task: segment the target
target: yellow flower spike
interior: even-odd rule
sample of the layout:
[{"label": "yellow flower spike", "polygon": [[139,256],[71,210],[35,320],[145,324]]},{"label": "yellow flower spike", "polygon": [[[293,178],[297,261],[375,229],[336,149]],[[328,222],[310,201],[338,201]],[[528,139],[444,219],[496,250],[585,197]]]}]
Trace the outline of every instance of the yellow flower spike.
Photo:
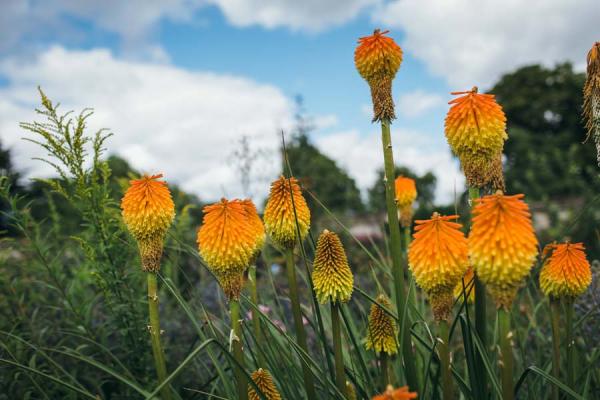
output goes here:
[{"label": "yellow flower spike", "polygon": [[410,178],[402,176],[398,176],[395,181],[396,203],[398,208],[400,224],[404,227],[409,227],[412,220],[413,210],[412,208],[417,196],[416,184],[414,180]]},{"label": "yellow flower spike", "polygon": [[211,270],[215,275],[229,299],[238,299],[243,285],[243,274],[255,256],[260,234],[257,230],[255,221],[248,215],[247,204],[240,200],[227,201],[224,197],[221,201],[204,207],[204,214],[203,223],[198,231],[197,240],[200,254],[206,262]]},{"label": "yellow flower spike", "polygon": [[394,389],[392,385],[388,385],[385,392],[379,395],[374,396],[371,400],[407,400],[416,399],[418,395],[416,392],[409,392],[408,386],[404,386],[397,389]]},{"label": "yellow flower spike", "polygon": [[[474,277],[475,277],[473,269],[469,267],[461,280],[459,280],[454,289],[454,298],[460,301],[464,301],[463,288],[467,294],[467,303],[470,304],[474,303],[475,299]],[[464,289],[463,286],[463,280],[464,282]]]},{"label": "yellow flower spike", "polygon": [[[251,374],[252,379],[265,396],[266,400],[281,400],[281,397],[277,389],[269,372],[259,367],[259,369]],[[252,385],[248,385],[248,400],[260,400],[261,398]]]},{"label": "yellow flower spike", "polygon": [[350,400],[357,400],[357,395],[356,390],[354,386],[350,381],[346,381],[346,387],[347,399]]},{"label": "yellow flower spike", "polygon": [[450,315],[453,304],[453,290],[468,268],[468,241],[460,230],[462,225],[451,221],[458,218],[458,215],[444,216],[434,213],[430,220],[416,220],[414,239],[409,246],[408,257],[409,267],[418,285],[424,289],[428,296],[436,320],[447,320]]},{"label": "yellow flower spike", "polygon": [[254,235],[256,241],[255,244],[254,256],[258,255],[264,245],[265,240],[266,236],[264,227],[263,223],[258,214],[256,207],[250,199],[246,199],[241,201],[244,208]]},{"label": "yellow flower spike", "polygon": [[522,200],[525,195],[521,194],[509,196],[498,193],[475,200],[476,205],[473,209],[472,227],[469,237],[469,257],[476,274],[486,285],[496,302],[498,308],[502,307],[509,310],[518,289],[529,274],[538,253],[538,243],[533,228],[528,205]]},{"label": "yellow flower spike", "polygon": [[370,86],[374,110],[374,116],[373,121],[390,120],[395,119],[394,106],[391,89],[392,81],[400,67],[402,60],[402,51],[392,38],[385,36],[389,31],[380,32],[378,28],[371,36],[363,37],[359,39],[359,44],[355,51],[354,58],[356,67],[360,75],[367,81]]},{"label": "yellow flower spike", "polygon": [[377,353],[384,352],[390,355],[396,354],[398,350],[397,336],[398,334],[396,322],[379,304],[390,310],[392,307],[390,301],[384,294],[380,294],[377,298],[377,304],[372,304],[369,316],[368,325],[368,331],[365,346],[367,350],[373,350]]},{"label": "yellow flower spike", "polygon": [[552,254],[543,267],[540,273],[540,286],[544,294],[553,298],[572,297],[576,297],[582,294],[587,290],[591,283],[592,278],[590,264],[586,257],[584,245],[581,243],[568,243],[551,245]]},{"label": "yellow flower spike", "polygon": [[141,259],[142,269],[147,272],[157,272],[160,268],[160,261],[162,254],[164,237],[174,218],[175,214],[174,206],[169,189],[164,181],[158,181],[163,175],[159,174],[150,176],[146,175],[139,179],[130,181],[130,186],[125,193],[121,203],[122,215],[127,228],[138,243]]},{"label": "yellow flower spike", "polygon": [[[267,232],[274,243],[283,248],[293,248],[297,239],[303,240],[307,235],[310,225],[310,211],[306,202],[301,192],[297,179],[293,178],[286,179],[283,175],[272,183],[269,197],[265,209],[263,218]],[[298,239],[298,229],[301,233]],[[296,224],[297,217],[298,228]]]},{"label": "yellow flower spike", "polygon": [[589,51],[587,57],[587,75],[584,87],[584,95],[583,116],[585,121],[588,138],[593,137],[596,145],[598,165],[600,165],[600,42],[596,42]]},{"label": "yellow flower spike", "polygon": [[350,299],[353,289],[353,276],[342,244],[336,233],[324,230],[319,237],[316,249],[312,275],[315,293],[320,303],[323,304],[329,301],[334,302],[346,302]]},{"label": "yellow flower spike", "polygon": [[463,95],[450,101],[450,107],[445,120],[445,135],[452,150],[460,159],[462,168],[465,173],[469,186],[480,187],[492,183],[495,189],[503,190],[504,184],[501,171],[501,155],[504,143],[508,137],[506,131],[506,118],[501,106],[495,100],[495,96],[488,94],[479,94],[476,86],[471,91],[461,92],[452,92],[451,95]]}]

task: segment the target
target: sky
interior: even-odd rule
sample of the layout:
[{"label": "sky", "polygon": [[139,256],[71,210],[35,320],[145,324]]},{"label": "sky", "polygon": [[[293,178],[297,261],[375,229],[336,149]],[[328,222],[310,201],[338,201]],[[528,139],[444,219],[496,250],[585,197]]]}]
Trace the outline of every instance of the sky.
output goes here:
[{"label": "sky", "polygon": [[[48,166],[31,158],[46,156],[40,148],[21,139],[29,134],[18,127],[18,122],[39,120],[33,109],[40,103],[36,88],[39,84],[50,98],[60,103],[63,111],[94,108],[88,129],[109,128],[114,134],[107,143],[108,152],[126,158],[134,168],[146,173],[163,173],[166,179],[210,202],[223,197],[253,196],[260,204],[268,191],[268,182],[278,175],[281,132],[289,134],[297,111],[295,97],[302,95],[306,112],[315,125],[310,140],[349,172],[363,192],[375,183],[376,171],[382,164],[379,126],[372,124],[369,88],[354,69],[353,53],[358,37],[369,35],[376,28],[387,29],[404,51],[404,60],[393,87],[397,118],[392,127],[395,161],[422,174],[430,170],[437,176],[436,201],[445,204],[464,189],[464,180],[444,138],[443,123],[451,91],[467,90],[474,86],[486,91],[504,74],[524,65],[539,63],[549,66],[568,61],[583,72],[587,51],[600,37],[600,6],[597,0],[303,0],[88,0],[0,0],[0,140],[12,150],[15,164],[27,177],[52,175]],[[261,155],[254,164],[248,193],[242,188],[235,155],[242,137],[249,138],[250,153]]]}]

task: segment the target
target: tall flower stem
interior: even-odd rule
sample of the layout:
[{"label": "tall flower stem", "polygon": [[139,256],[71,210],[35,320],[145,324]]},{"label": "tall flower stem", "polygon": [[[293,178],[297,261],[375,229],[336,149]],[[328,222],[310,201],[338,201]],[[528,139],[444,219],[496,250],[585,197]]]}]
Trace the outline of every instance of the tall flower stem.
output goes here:
[{"label": "tall flower stem", "polygon": [[381,384],[380,382],[381,388],[386,388],[388,384],[389,385],[393,384],[392,380],[391,380],[389,364],[389,355],[384,351],[383,350],[380,354],[380,361],[381,373],[380,371],[381,377]]},{"label": "tall flower stem", "polygon": [[331,302],[331,311],[332,331],[334,354],[336,383],[338,390],[346,396],[346,390],[344,365],[342,349],[342,341],[339,309],[340,305],[336,302]]},{"label": "tall flower stem", "polygon": [[[159,383],[162,383],[166,379],[167,375],[165,359],[160,338],[161,332],[159,314],[159,304],[158,289],[156,273],[152,272],[147,272],[148,301],[150,325],[149,326],[149,330],[151,337],[151,341],[156,372],[157,374]],[[161,391],[162,396],[167,400],[172,399],[171,391],[167,384]]]},{"label": "tall flower stem", "polygon": [[235,374],[239,400],[248,400],[247,388],[248,382],[243,370],[244,365],[245,365],[241,339],[242,337],[240,318],[240,305],[239,300],[231,299],[230,302],[230,313],[232,334],[232,340],[233,354],[235,359],[240,365],[234,367],[234,374]]},{"label": "tall flower stem", "polygon": [[498,316],[499,336],[501,355],[501,369],[502,391],[502,400],[514,400],[513,375],[513,367],[512,338],[512,334],[510,325],[510,311],[502,307],[498,311]]},{"label": "tall flower stem", "polygon": [[386,205],[388,217],[388,223],[390,234],[390,243],[392,259],[392,272],[395,296],[399,321],[399,341],[402,345],[402,350],[404,362],[404,369],[407,382],[410,388],[418,389],[418,383],[410,333],[410,321],[406,312],[406,297],[404,277],[404,271],[402,265],[402,249],[401,242],[400,227],[397,222],[397,208],[395,202],[395,169],[394,164],[390,130],[390,120],[382,120],[381,125],[384,160],[386,199]]},{"label": "tall flower stem", "polygon": [[258,291],[257,287],[256,270],[256,266],[252,264],[249,268],[248,276],[248,280],[250,284],[251,299],[255,306],[252,310],[252,318],[254,334],[256,343],[258,348],[257,355],[257,361],[259,367],[264,367],[263,346],[263,341],[260,318],[260,312],[258,311],[259,301]]},{"label": "tall flower stem", "polygon": [[[423,373],[425,366],[426,361],[422,353],[415,348],[415,355],[417,378],[419,386],[420,388],[422,386],[424,379]],[[410,280],[411,284],[409,288],[409,305],[417,309],[416,282],[414,276],[410,273]],[[408,251],[411,241],[411,227],[403,227],[404,247],[405,265],[408,266]],[[415,312],[415,319],[417,316],[418,312]]]},{"label": "tall flower stem", "polygon": [[[290,299],[291,303],[296,335],[296,339],[298,344],[303,351],[308,354],[307,338],[302,318],[295,267],[293,252],[292,248],[285,249],[286,264],[288,279]],[[302,359],[302,364],[304,384],[308,399],[316,399],[316,395],[313,376],[308,365]]]},{"label": "tall flower stem", "polygon": [[575,384],[574,361],[574,350],[573,327],[574,302],[572,298],[566,297],[564,302],[565,306],[566,320],[566,332],[567,354],[567,383],[570,388],[575,391]]},{"label": "tall flower stem", "polygon": [[[482,344],[482,348],[487,352],[487,334],[486,297],[485,286],[478,277],[477,274],[474,274],[474,286],[473,290],[475,291],[475,329]],[[484,373],[485,369],[482,357],[478,355],[476,359],[478,375],[478,378],[487,396],[487,391],[486,374]],[[469,204],[472,209],[475,205],[475,200],[480,197],[480,192],[479,188],[473,187],[469,187],[468,191],[469,197]]]},{"label": "tall flower stem", "polygon": [[[553,349],[552,368],[553,374],[555,378],[560,380],[560,303],[558,299],[550,298],[551,323],[552,331]],[[558,387],[552,384],[552,400],[559,400],[559,394]]]},{"label": "tall flower stem", "polygon": [[439,339],[437,347],[439,352],[442,381],[442,391],[444,400],[450,400],[454,399],[453,394],[453,384],[451,372],[449,342],[449,330],[448,321],[443,320],[439,322]]}]

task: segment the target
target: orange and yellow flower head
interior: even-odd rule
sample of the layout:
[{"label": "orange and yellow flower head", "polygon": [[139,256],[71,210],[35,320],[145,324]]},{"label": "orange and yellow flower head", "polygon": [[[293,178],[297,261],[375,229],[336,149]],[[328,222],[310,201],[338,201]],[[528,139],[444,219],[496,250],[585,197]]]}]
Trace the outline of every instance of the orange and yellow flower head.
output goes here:
[{"label": "orange and yellow flower head", "polygon": [[556,299],[564,297],[576,297],[584,293],[590,285],[592,277],[590,265],[586,257],[585,249],[582,243],[567,243],[561,244],[556,244],[547,246],[552,253],[550,257],[544,265],[540,273],[540,286],[544,294],[548,296]]},{"label": "orange and yellow flower head", "polygon": [[384,307],[391,311],[392,305],[388,298],[381,293],[377,298],[377,303],[372,304],[368,321],[368,329],[365,346],[367,350],[373,350],[377,353],[383,352],[389,355],[393,355],[397,353],[398,347],[397,337],[398,333],[397,326],[393,318],[382,308]]},{"label": "orange and yellow flower head", "polygon": [[454,298],[460,301],[464,301],[464,295],[466,292],[467,298],[467,304],[474,304],[475,298],[474,277],[475,277],[473,269],[469,267],[465,273],[463,277],[457,284],[454,289]]},{"label": "orange and yellow flower head", "polygon": [[215,275],[229,299],[238,299],[243,283],[243,274],[256,255],[257,245],[260,241],[261,232],[257,228],[255,219],[248,211],[248,203],[237,199],[230,201],[223,198],[221,201],[204,207],[203,223],[198,231],[197,240],[200,254]]},{"label": "orange and yellow flower head", "polygon": [[417,196],[416,184],[414,180],[410,178],[402,176],[396,177],[395,184],[396,202],[398,209],[400,223],[404,227],[409,227],[412,221],[413,209],[413,204]]},{"label": "orange and yellow flower head", "polygon": [[385,35],[389,32],[387,31],[382,32],[378,29],[370,36],[359,38],[359,43],[355,51],[354,58],[356,67],[359,73],[368,83],[371,89],[374,111],[374,116],[373,121],[382,120],[392,121],[395,118],[394,107],[391,91],[392,81],[400,67],[402,60],[402,51],[392,38]]},{"label": "orange and yellow flower head", "polygon": [[283,248],[292,248],[298,239],[301,241],[306,237],[310,226],[310,211],[304,198],[297,180],[293,177],[288,179],[282,176],[271,184],[270,194],[265,209],[263,218],[268,235],[275,244]]},{"label": "orange and yellow flower head", "polygon": [[408,386],[404,386],[396,389],[394,389],[392,385],[388,385],[385,392],[379,395],[374,396],[371,400],[409,400],[417,398],[417,392],[409,392]]},{"label": "orange and yellow flower head", "polygon": [[160,260],[162,256],[164,237],[175,216],[175,208],[166,182],[157,180],[163,176],[159,174],[150,176],[145,175],[139,179],[130,181],[130,186],[125,193],[121,205],[123,219],[128,229],[137,242],[140,252],[143,271],[156,272],[160,269]]},{"label": "orange and yellow flower head", "polygon": [[596,145],[598,165],[600,165],[600,42],[596,42],[589,51],[587,57],[587,72],[586,81],[584,87],[584,95],[583,116],[585,121],[588,137],[593,137]]},{"label": "orange and yellow flower head", "polygon": [[445,135],[452,150],[459,158],[469,186],[476,187],[482,187],[492,184],[494,190],[504,190],[504,183],[502,175],[501,153],[507,136],[506,129],[506,118],[501,106],[496,101],[494,95],[486,94],[479,94],[475,86],[470,92],[453,92],[452,95],[463,95],[448,102],[451,106],[445,120]]},{"label": "orange and yellow flower head", "polygon": [[472,228],[469,237],[469,257],[476,274],[486,285],[495,300],[498,307],[509,309],[520,286],[529,274],[538,253],[538,244],[534,231],[528,206],[523,200],[524,194],[518,194],[509,196],[498,193],[477,199],[473,212]]},{"label": "orange and yellow flower head", "polygon": [[409,247],[408,255],[409,267],[417,283],[426,292],[432,307],[436,320],[446,320],[450,315],[453,303],[453,290],[464,275],[469,265],[467,240],[460,229],[462,225],[452,221],[458,218],[458,215],[444,216],[434,213],[430,220],[416,220],[414,238]]},{"label": "orange and yellow flower head", "polygon": [[329,301],[334,302],[346,302],[350,299],[353,289],[353,276],[347,260],[346,254],[342,244],[337,234],[328,230],[324,230],[319,237],[316,249],[312,277],[315,293],[320,303],[323,304]]},{"label": "orange and yellow flower head", "polygon": [[244,208],[252,229],[254,230],[253,235],[256,241],[255,244],[254,255],[257,256],[261,250],[264,245],[266,236],[265,231],[264,225],[258,214],[256,207],[253,202],[249,199],[245,199],[241,201]]},{"label": "orange and yellow flower head", "polygon": [[[265,396],[266,400],[281,400],[281,397],[269,372],[261,368],[252,373],[251,377],[254,382]],[[248,400],[260,400],[261,398],[252,385],[248,385]]]}]

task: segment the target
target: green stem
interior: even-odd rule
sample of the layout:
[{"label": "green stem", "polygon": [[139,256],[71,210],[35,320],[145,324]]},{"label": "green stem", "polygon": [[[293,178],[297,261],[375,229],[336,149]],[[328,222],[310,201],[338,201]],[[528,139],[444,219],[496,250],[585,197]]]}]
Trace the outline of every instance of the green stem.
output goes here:
[{"label": "green stem", "polygon": [[260,312],[258,311],[259,303],[259,299],[257,286],[256,271],[256,265],[249,266],[249,280],[251,295],[251,299],[255,306],[252,310],[252,315],[253,327],[255,339],[257,346],[257,359],[258,367],[265,367],[263,351],[263,342],[260,318]]},{"label": "green stem", "polygon": [[389,362],[389,355],[384,351],[383,350],[380,354],[381,378],[381,389],[384,390],[387,386],[392,384],[390,373]]},{"label": "green stem", "polygon": [[[147,272],[148,299],[149,315],[150,322],[149,329],[154,361],[159,384],[163,382],[167,376],[165,358],[162,347],[160,337],[161,333],[159,315],[159,304],[158,289],[156,273],[152,272]],[[168,400],[172,399],[170,388],[166,385],[161,391],[162,396]]]},{"label": "green stem", "polygon": [[[481,281],[475,272],[474,282],[475,300],[475,330],[482,344],[482,349],[487,352],[487,318],[486,314],[487,310],[485,285]],[[485,370],[482,356],[478,353],[476,356],[477,371],[478,379],[481,383],[480,387],[482,387],[484,391],[483,395],[487,398],[487,386]],[[480,192],[479,188],[473,187],[469,187],[468,191],[469,197],[469,202],[471,209],[475,206],[475,200],[480,197]]]},{"label": "green stem", "polygon": [[[418,387],[422,387],[424,379],[424,372],[425,360],[422,352],[418,351],[418,344],[415,342],[415,357],[417,377]],[[413,314],[413,320],[418,319],[417,302],[416,288],[417,288],[415,279],[411,272],[410,276],[409,297],[409,305],[411,305],[415,311]],[[411,241],[411,227],[403,227],[404,247],[405,265],[408,266],[408,252]]]},{"label": "green stem", "polygon": [[397,221],[397,207],[395,203],[395,168],[394,164],[389,121],[383,120],[381,123],[382,139],[382,143],[384,158],[385,181],[386,195],[386,204],[390,237],[390,244],[392,259],[392,272],[396,304],[399,321],[399,341],[402,345],[402,350],[406,380],[410,388],[418,390],[418,380],[417,380],[415,363],[411,340],[410,329],[411,324],[406,309],[406,298],[404,276],[404,272],[402,262],[402,254],[400,230],[399,224]]},{"label": "green stem", "polygon": [[242,336],[240,318],[240,304],[238,299],[230,299],[230,312],[232,335],[232,340],[233,354],[235,359],[239,364],[239,366],[234,366],[234,371],[237,387],[239,400],[248,400],[248,394],[247,390],[248,384],[246,376],[243,370],[245,364],[241,340]]},{"label": "green stem", "polygon": [[564,302],[566,310],[566,332],[567,354],[567,383],[570,388],[575,391],[574,354],[573,324],[574,303],[572,298],[567,297]]},{"label": "green stem", "polygon": [[443,400],[453,400],[453,384],[451,372],[449,342],[449,330],[448,321],[443,320],[439,322],[439,340],[437,345],[439,354],[442,379],[442,384]]},{"label": "green stem", "polygon": [[343,362],[342,343],[339,309],[340,305],[332,301],[331,306],[331,310],[332,332],[334,353],[336,384],[339,391],[347,397],[345,380],[344,361]]},{"label": "green stem", "polygon": [[502,307],[498,311],[498,320],[501,357],[502,398],[504,400],[514,400],[513,373],[513,368],[514,364],[513,360],[512,343],[512,334],[510,325],[510,311]]},{"label": "green stem", "polygon": [[[553,374],[556,379],[560,380],[560,303],[558,299],[551,298],[550,302],[552,335],[553,351],[552,366]],[[552,385],[552,400],[559,400],[559,391],[557,385]]]},{"label": "green stem", "polygon": [[[297,342],[301,349],[308,355],[307,339],[302,318],[295,267],[293,252],[293,248],[285,249],[286,264],[288,277],[290,299],[291,303]],[[313,376],[309,366],[303,359],[303,356],[301,356],[304,384],[308,399],[316,399],[316,394]]]}]

